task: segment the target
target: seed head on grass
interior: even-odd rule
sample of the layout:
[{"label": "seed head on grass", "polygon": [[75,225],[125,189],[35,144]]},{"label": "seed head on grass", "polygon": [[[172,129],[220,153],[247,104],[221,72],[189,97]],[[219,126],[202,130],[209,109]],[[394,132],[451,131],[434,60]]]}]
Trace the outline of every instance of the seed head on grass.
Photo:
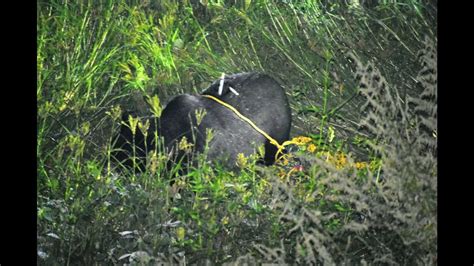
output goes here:
[{"label": "seed head on grass", "polygon": [[194,145],[194,144],[188,142],[187,138],[184,136],[181,140],[178,145],[179,150],[186,151],[184,152],[189,153],[191,152]]},{"label": "seed head on grass", "polygon": [[128,120],[128,124],[124,123],[124,125],[128,126],[132,132],[133,135],[137,134],[136,133],[136,129],[139,121],[138,117],[136,118],[135,118],[130,115],[129,114]]},{"label": "seed head on grass", "polygon": [[152,96],[154,97],[148,97],[147,101],[150,106],[151,110],[151,111],[155,117],[159,118],[160,117],[162,112],[162,108],[160,104],[160,101],[157,95]]},{"label": "seed head on grass", "polygon": [[177,238],[179,241],[183,241],[185,237],[186,231],[184,227],[178,227],[176,230],[176,234]]},{"label": "seed head on grass", "polygon": [[153,176],[155,174],[158,167],[159,162],[158,160],[158,156],[156,152],[150,152],[150,157],[149,155],[150,160],[149,169]]},{"label": "seed head on grass", "polygon": [[239,153],[237,156],[236,161],[236,165],[240,168],[242,169],[246,167],[248,163],[248,157],[247,159],[243,153]]},{"label": "seed head on grass", "polygon": [[110,116],[114,121],[116,121],[121,117],[122,113],[121,107],[119,105],[115,105],[108,111],[106,111],[106,114]]},{"label": "seed head on grass", "polygon": [[201,123],[203,119],[207,113],[205,109],[201,108],[200,108],[196,110],[195,111],[195,115],[197,123],[197,125],[198,127]]},{"label": "seed head on grass", "polygon": [[142,121],[138,121],[138,127],[144,136],[145,138],[145,140],[148,134],[148,131],[150,124],[149,120],[147,119],[145,123],[142,123]]},{"label": "seed head on grass", "polygon": [[230,217],[226,216],[222,218],[221,222],[223,225],[227,225],[229,222],[229,218]]}]

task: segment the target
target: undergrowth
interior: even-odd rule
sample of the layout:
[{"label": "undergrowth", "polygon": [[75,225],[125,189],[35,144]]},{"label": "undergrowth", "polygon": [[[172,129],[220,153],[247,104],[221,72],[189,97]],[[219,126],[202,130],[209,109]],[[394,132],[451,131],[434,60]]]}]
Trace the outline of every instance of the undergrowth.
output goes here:
[{"label": "undergrowth", "polygon": [[[437,264],[437,100],[436,7],[425,1],[387,1],[376,4],[369,1],[352,1],[348,4],[308,1],[54,1],[37,1],[38,13],[37,29],[38,171],[37,220],[38,264],[205,264],[316,264],[320,265],[361,264]],[[137,130],[146,130],[146,117],[158,116],[170,97],[182,93],[199,93],[223,73],[234,73],[254,70],[268,73],[282,84],[290,100],[294,124],[291,131],[296,143],[275,166],[258,165],[258,155],[236,159],[237,171],[230,171],[206,158],[205,154],[195,155],[197,163],[184,172],[180,162],[168,168],[169,157],[159,149],[149,154],[144,172],[132,171],[118,164],[111,155],[122,114],[130,114]]]}]

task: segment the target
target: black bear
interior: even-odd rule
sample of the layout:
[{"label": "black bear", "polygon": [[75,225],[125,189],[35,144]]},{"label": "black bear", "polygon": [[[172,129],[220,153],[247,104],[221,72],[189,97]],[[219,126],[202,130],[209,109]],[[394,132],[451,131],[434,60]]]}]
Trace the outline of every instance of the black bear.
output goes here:
[{"label": "black bear", "polygon": [[[164,145],[170,153],[178,154],[176,146],[185,136],[187,141],[193,145],[195,152],[203,152],[206,142],[206,129],[212,129],[213,137],[209,143],[208,160],[218,160],[229,168],[234,168],[237,155],[242,152],[246,157],[253,154],[257,146],[265,145],[265,155],[264,162],[268,165],[274,162],[277,148],[264,136],[265,132],[280,144],[289,139],[289,135],[291,124],[291,112],[287,97],[282,87],[270,76],[262,73],[251,72],[228,75],[214,82],[200,95],[185,94],[174,97],[165,107],[158,121],[158,126],[154,124],[154,119],[150,119],[149,133],[146,140],[141,132],[137,128],[134,141],[133,135],[127,126],[122,125],[120,134],[115,146],[119,148],[114,157],[121,161],[127,161],[129,165],[133,141],[135,145],[135,153],[137,157],[146,157],[145,146],[149,150],[154,146],[154,133],[155,129],[164,140]],[[263,133],[259,132],[240,116],[235,111],[247,118],[257,126]],[[196,113],[205,114],[201,119],[197,119]]]}]

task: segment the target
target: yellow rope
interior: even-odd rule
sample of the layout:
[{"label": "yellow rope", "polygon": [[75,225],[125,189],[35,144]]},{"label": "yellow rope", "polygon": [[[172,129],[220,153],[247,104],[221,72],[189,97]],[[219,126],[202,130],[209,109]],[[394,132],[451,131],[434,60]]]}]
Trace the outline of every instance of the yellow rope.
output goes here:
[{"label": "yellow rope", "polygon": [[258,132],[261,134],[270,141],[271,144],[275,145],[278,149],[278,150],[275,156],[275,161],[277,161],[278,157],[279,154],[283,152],[284,147],[289,144],[294,143],[291,141],[286,141],[282,144],[279,144],[278,141],[273,138],[260,128],[248,118],[240,113],[238,110],[231,105],[213,96],[209,95],[201,95],[204,97],[209,98],[224,106],[232,111],[241,119],[246,122],[251,126]]}]

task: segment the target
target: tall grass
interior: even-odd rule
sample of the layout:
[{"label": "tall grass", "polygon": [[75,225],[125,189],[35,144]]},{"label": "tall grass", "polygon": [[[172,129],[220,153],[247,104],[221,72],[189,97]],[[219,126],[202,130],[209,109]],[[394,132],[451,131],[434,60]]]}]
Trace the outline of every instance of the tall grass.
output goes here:
[{"label": "tall grass", "polygon": [[[38,157],[38,263],[45,264],[200,263],[244,263],[357,264],[436,264],[436,7],[425,1],[387,1],[372,5],[364,1],[353,1],[349,4],[309,1],[123,1],[54,1],[38,1],[37,43]],[[197,164],[185,174],[179,162],[169,169],[167,155],[159,150],[149,154],[144,173],[131,171],[117,163],[111,155],[114,139],[124,113],[130,113],[144,127],[146,116],[157,112],[158,105],[165,105],[168,98],[181,93],[199,93],[222,74],[254,70],[267,72],[281,82],[290,100],[294,124],[292,134],[312,137],[310,141],[294,147],[285,159],[275,166],[263,167],[257,163],[258,156],[237,158],[240,171],[230,171],[207,160],[205,154],[196,155]]]}]

